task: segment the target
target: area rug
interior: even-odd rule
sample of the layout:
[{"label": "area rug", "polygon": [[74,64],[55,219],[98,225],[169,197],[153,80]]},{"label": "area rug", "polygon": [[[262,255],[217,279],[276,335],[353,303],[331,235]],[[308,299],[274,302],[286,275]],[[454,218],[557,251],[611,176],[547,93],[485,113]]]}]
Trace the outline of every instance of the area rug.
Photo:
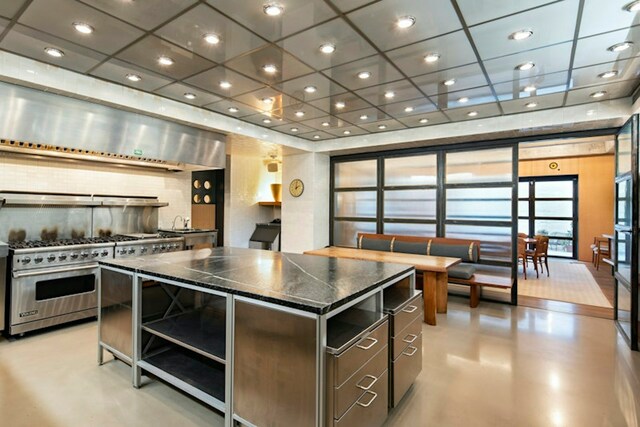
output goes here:
[{"label": "area rug", "polygon": [[556,262],[550,261],[550,277],[546,276],[546,271],[537,278],[531,264],[527,272],[527,280],[523,279],[521,266],[519,269],[518,282],[518,294],[533,297],[608,308],[612,307],[595,280],[585,265],[579,262]]}]

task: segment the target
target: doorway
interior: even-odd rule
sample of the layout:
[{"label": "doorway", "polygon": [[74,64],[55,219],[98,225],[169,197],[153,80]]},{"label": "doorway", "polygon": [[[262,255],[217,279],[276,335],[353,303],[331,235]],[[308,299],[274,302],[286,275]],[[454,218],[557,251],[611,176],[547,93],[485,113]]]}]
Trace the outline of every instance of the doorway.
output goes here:
[{"label": "doorway", "polygon": [[574,175],[566,176],[552,176],[524,177],[519,179],[518,219],[518,232],[528,236],[543,235],[550,237],[548,251],[549,256],[577,259],[578,238],[577,234],[578,226],[578,177]]}]

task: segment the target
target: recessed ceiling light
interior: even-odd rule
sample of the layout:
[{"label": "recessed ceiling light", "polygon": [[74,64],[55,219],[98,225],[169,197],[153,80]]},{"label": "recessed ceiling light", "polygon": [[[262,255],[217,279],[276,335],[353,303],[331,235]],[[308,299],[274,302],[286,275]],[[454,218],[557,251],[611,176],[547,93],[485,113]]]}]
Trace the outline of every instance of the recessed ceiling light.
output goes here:
[{"label": "recessed ceiling light", "polygon": [[303,111],[296,111],[295,114],[296,117],[303,117],[305,114],[305,112]]},{"label": "recessed ceiling light", "polygon": [[530,102],[524,105],[528,108],[535,108],[538,104],[535,102]]},{"label": "recessed ceiling light", "polygon": [[351,132],[348,130],[344,130],[346,131],[343,131],[344,136],[345,135],[349,135]]},{"label": "recessed ceiling light", "polygon": [[451,86],[455,84],[456,80],[454,79],[450,79],[445,81],[442,83],[446,86]]},{"label": "recessed ceiling light", "polygon": [[404,29],[408,28],[414,25],[416,21],[416,19],[412,16],[404,16],[399,18],[396,22],[396,24],[399,28]]},{"label": "recessed ceiling light", "polygon": [[296,127],[293,127],[289,130],[292,132],[297,132],[300,130]]},{"label": "recessed ceiling light", "polygon": [[313,135],[314,140],[315,139],[319,139],[320,137],[320,135]]},{"label": "recessed ceiling light", "polygon": [[476,111],[471,111],[467,113],[467,116],[472,117],[474,117],[478,115],[478,112]]},{"label": "recessed ceiling light", "polygon": [[585,113],[589,116],[590,116],[594,114],[596,112],[593,110],[589,110]]},{"label": "recessed ceiling light", "polygon": [[187,99],[192,100],[196,98],[197,96],[193,93],[187,92],[186,94],[185,92],[183,96]]},{"label": "recessed ceiling light", "polygon": [[533,31],[528,29],[524,29],[512,33],[509,35],[509,39],[516,40],[523,40],[528,38],[532,36],[533,35]]},{"label": "recessed ceiling light", "polygon": [[58,58],[62,57],[64,56],[64,52],[61,50],[56,48],[48,47],[44,49],[47,54],[53,57]]},{"label": "recessed ceiling light", "polygon": [[240,110],[238,108],[234,107],[230,107],[229,106],[228,111],[232,113],[236,113]]},{"label": "recessed ceiling light", "polygon": [[414,108],[410,106],[404,108],[404,112],[408,112],[407,113],[415,111],[414,110]]},{"label": "recessed ceiling light", "polygon": [[326,44],[322,44],[319,49],[322,53],[329,54],[333,53],[336,49],[336,47],[334,44],[328,43],[324,43]]},{"label": "recessed ceiling light", "polygon": [[304,89],[305,92],[308,93],[315,93],[317,90],[318,89],[314,86],[306,86]]},{"label": "recessed ceiling light", "polygon": [[384,95],[386,99],[391,99],[395,97],[395,93],[392,91],[386,91]]},{"label": "recessed ceiling light", "polygon": [[76,31],[77,31],[83,34],[90,34],[94,32],[94,28],[90,25],[85,23],[79,22],[75,22],[72,24]]},{"label": "recessed ceiling light", "polygon": [[598,91],[593,93],[592,94],[591,92],[590,97],[595,98],[600,98],[604,96],[608,92],[604,91]]},{"label": "recessed ceiling light", "polygon": [[526,87],[525,85],[524,91],[530,93],[528,92],[532,92],[536,91],[537,88],[533,85],[527,85]]},{"label": "recessed ceiling light", "polygon": [[226,81],[221,81],[219,84],[219,86],[223,89],[228,89],[232,87],[232,84],[230,82]]},{"label": "recessed ceiling light", "polygon": [[368,115],[364,114],[365,115],[361,115],[360,118],[362,120],[366,120],[368,119]]},{"label": "recessed ceiling light", "polygon": [[136,74],[133,74],[129,73],[131,74],[126,74],[125,78],[126,77],[129,80],[133,82],[138,82],[142,80],[141,76],[140,76]]},{"label": "recessed ceiling light", "polygon": [[358,78],[363,79],[367,79],[371,77],[371,73],[368,71],[362,71],[357,74]]},{"label": "recessed ceiling light", "polygon": [[278,16],[282,14],[284,10],[282,6],[278,4],[274,3],[268,3],[263,6],[263,12],[268,15],[271,16]]},{"label": "recessed ceiling light", "polygon": [[321,125],[321,126],[326,127],[330,126],[330,123],[325,121],[326,122],[322,122]]},{"label": "recessed ceiling light", "polygon": [[421,118],[419,121],[419,123],[423,124],[428,123],[428,119],[426,118]]},{"label": "recessed ceiling light", "polygon": [[212,44],[214,45],[219,43],[220,41],[220,37],[217,35],[212,33],[208,33],[203,36],[203,38],[207,43]]},{"label": "recessed ceiling light", "polygon": [[424,58],[425,62],[430,63],[432,63],[438,61],[440,57],[440,54],[436,53],[428,53]]},{"label": "recessed ceiling light", "polygon": [[343,102],[340,101],[335,103],[335,107],[338,109],[341,109],[345,107],[347,105]]},{"label": "recessed ceiling light", "polygon": [[265,104],[272,104],[274,102],[273,98],[267,97],[264,98],[263,97],[261,101]]},{"label": "recessed ceiling light", "polygon": [[277,68],[275,65],[271,64],[267,64],[262,67],[262,69],[267,73],[268,73],[272,74],[277,72]]},{"label": "recessed ceiling light", "polygon": [[629,3],[622,8],[625,10],[631,12],[635,12],[640,11],[640,0],[639,0]]},{"label": "recessed ceiling light", "polygon": [[171,58],[167,56],[160,56],[158,59],[159,64],[164,66],[168,66],[174,64],[174,60]]},{"label": "recessed ceiling light", "polygon": [[617,74],[618,76],[618,71],[616,70],[612,70],[600,74],[597,76],[604,79],[608,79],[616,76]]},{"label": "recessed ceiling light", "polygon": [[531,69],[535,67],[535,65],[533,62],[529,61],[521,64],[515,68],[521,71],[526,71]]},{"label": "recessed ceiling light", "polygon": [[458,99],[458,102],[461,103],[466,103],[470,100],[469,99],[468,97],[462,97]]},{"label": "recessed ceiling light", "polygon": [[387,126],[383,124],[379,124],[381,125],[378,125],[378,129],[383,130],[384,128],[385,130]]},{"label": "recessed ceiling light", "polygon": [[633,45],[633,42],[629,41],[623,41],[625,42],[618,43],[611,46],[606,50],[608,50],[614,52],[619,52],[623,51],[627,49]]},{"label": "recessed ceiling light", "polygon": [[271,122],[271,120],[267,118],[266,118],[261,121],[266,124],[272,123]]}]

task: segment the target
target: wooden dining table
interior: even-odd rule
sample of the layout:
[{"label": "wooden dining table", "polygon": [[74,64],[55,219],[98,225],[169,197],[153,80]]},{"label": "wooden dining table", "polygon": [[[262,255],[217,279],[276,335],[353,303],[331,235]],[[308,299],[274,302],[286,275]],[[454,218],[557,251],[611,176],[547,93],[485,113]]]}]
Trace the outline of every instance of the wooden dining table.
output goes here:
[{"label": "wooden dining table", "polygon": [[393,263],[413,265],[417,271],[421,271],[423,278],[424,322],[430,325],[436,325],[436,313],[446,313],[448,298],[448,269],[461,262],[461,258],[434,256],[413,254],[338,247],[328,247],[321,249],[307,251],[303,253],[310,255]]}]

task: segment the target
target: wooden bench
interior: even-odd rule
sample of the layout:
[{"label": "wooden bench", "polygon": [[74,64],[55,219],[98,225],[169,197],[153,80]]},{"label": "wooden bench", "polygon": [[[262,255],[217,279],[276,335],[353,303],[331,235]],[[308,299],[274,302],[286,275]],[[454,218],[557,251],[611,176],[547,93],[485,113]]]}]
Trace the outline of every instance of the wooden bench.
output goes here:
[{"label": "wooden bench", "polygon": [[[513,285],[513,279],[484,272],[475,272],[469,277],[456,277],[456,269],[471,264],[477,264],[480,258],[481,242],[476,240],[458,239],[449,238],[393,235],[358,233],[358,248],[382,250],[397,251],[399,242],[419,243],[426,244],[426,251],[421,254],[440,256],[456,256],[457,251],[464,262],[458,266],[452,267],[449,271],[448,282],[453,284],[470,286],[470,306],[474,308],[478,306],[482,287],[489,287],[505,289],[510,289]],[[441,245],[463,246],[464,247],[442,253],[438,252],[444,247]],[[446,299],[443,303],[439,303],[438,312],[446,312]],[[416,279],[417,284],[423,283],[419,278],[419,272]],[[376,240],[385,242],[375,243]],[[385,249],[388,241],[389,248]],[[439,304],[445,304],[444,308]],[[419,247],[415,244],[414,249]]]}]

